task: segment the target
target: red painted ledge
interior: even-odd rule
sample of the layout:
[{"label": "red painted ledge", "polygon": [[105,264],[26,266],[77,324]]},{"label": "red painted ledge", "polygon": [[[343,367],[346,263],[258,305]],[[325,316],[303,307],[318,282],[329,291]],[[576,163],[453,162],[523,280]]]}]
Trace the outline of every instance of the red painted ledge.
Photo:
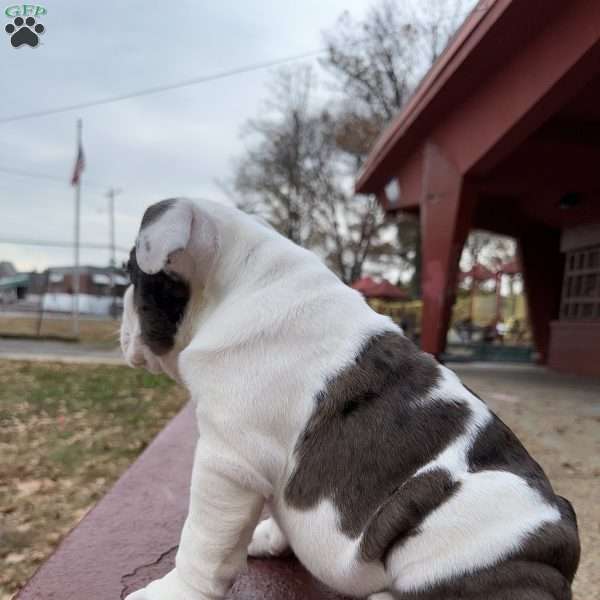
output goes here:
[{"label": "red painted ledge", "polygon": [[[36,573],[17,597],[18,600],[118,600],[172,569],[180,532],[187,511],[189,484],[195,440],[197,435],[192,405],[188,405],[176,416],[98,504],[65,539],[56,551]],[[248,570],[239,576],[228,597],[232,600],[343,600],[340,596],[328,590],[311,577],[294,558],[250,560]]]}]

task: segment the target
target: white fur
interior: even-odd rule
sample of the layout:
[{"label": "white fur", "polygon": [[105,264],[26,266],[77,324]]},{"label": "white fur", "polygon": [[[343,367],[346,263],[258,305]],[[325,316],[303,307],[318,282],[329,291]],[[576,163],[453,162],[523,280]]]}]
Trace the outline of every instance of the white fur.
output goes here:
[{"label": "white fur", "polygon": [[331,587],[344,594],[355,596],[365,596],[375,591],[387,588],[392,581],[380,562],[368,563],[362,561],[359,554],[360,538],[352,539],[340,531],[339,517],[336,509],[329,499],[321,501],[317,507],[308,512],[294,509],[286,505],[280,497],[275,506],[275,514],[286,534],[291,547],[299,559],[312,574]]},{"label": "white fur", "polygon": [[248,555],[254,557],[260,557],[279,556],[288,548],[289,544],[286,537],[273,517],[269,517],[258,524],[254,531],[251,543],[248,547]]},{"label": "white fur", "polygon": [[[178,272],[191,282],[191,298],[173,350],[161,358],[152,355],[140,339],[140,330],[130,291],[126,294],[121,340],[128,364],[163,370],[186,385],[196,405],[200,434],[193,471],[190,510],[183,531],[174,572],[131,596],[127,600],[199,600],[223,598],[236,573],[244,567],[248,544],[252,555],[278,554],[289,544],[312,573],[341,592],[356,595],[378,594],[394,583],[402,589],[415,588],[490,561],[511,548],[542,521],[555,518],[554,509],[539,511],[540,499],[521,480],[507,473],[467,473],[465,455],[477,431],[491,417],[483,404],[463,388],[456,376],[444,368],[441,385],[423,402],[441,402],[451,397],[467,402],[474,413],[465,434],[422,470],[444,465],[463,484],[459,493],[429,516],[423,524],[423,531],[392,554],[391,569],[386,573],[381,564],[363,563],[358,554],[360,538],[350,539],[340,531],[338,510],[326,499],[311,511],[295,511],[284,502],[283,490],[294,465],[293,449],[314,408],[314,399],[327,380],[353,361],[366,340],[377,333],[400,330],[387,318],[372,311],[359,294],[340,282],[315,255],[298,247],[250,217],[234,209],[204,201],[194,204],[182,200],[139,234],[140,267],[150,274],[163,268]],[[271,502],[274,520],[261,523],[251,539],[265,501]]]}]

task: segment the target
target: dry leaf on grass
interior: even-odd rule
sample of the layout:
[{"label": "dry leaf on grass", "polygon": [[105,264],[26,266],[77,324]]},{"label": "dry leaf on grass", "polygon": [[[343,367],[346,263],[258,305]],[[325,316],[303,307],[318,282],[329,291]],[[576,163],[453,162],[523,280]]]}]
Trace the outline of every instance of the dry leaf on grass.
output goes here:
[{"label": "dry leaf on grass", "polygon": [[40,563],[46,559],[66,533],[79,522],[163,426],[184,404],[187,394],[165,378],[118,366],[69,365],[0,361],[0,471],[3,475],[0,487],[0,513],[2,517],[2,533],[0,543],[0,600],[8,600],[23,585]]}]

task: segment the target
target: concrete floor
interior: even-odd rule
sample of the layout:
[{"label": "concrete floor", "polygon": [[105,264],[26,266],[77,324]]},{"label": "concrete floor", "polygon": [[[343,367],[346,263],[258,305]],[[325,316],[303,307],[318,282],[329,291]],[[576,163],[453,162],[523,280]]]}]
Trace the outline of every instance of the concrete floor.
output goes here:
[{"label": "concrete floor", "polygon": [[574,600],[600,600],[600,379],[590,379],[567,376],[532,366],[473,364],[448,364],[459,374],[465,383],[485,400],[490,406],[516,433],[532,455],[544,468],[557,493],[569,499],[573,504],[577,513],[582,546],[582,558],[574,586]]}]

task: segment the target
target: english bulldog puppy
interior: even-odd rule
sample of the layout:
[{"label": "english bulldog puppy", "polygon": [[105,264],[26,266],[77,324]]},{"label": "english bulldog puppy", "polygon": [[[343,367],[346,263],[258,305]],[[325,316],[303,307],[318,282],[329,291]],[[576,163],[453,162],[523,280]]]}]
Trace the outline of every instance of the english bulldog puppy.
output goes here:
[{"label": "english bulldog puppy", "polygon": [[[575,513],[567,500],[555,494],[545,474],[506,425],[453,372],[416,348],[390,319],[371,310],[360,294],[343,284],[314,254],[292,243],[268,227],[236,209],[209,202],[172,199],[148,207],[128,263],[132,284],[126,294],[120,342],[128,364],[166,373],[186,386],[194,402],[200,431],[192,474],[190,507],[172,572],[128,596],[128,600],[222,600],[249,556],[276,556],[289,547],[313,575],[335,590],[351,596],[405,600],[567,600],[580,555]],[[258,523],[265,503],[272,509],[271,519]]]}]

